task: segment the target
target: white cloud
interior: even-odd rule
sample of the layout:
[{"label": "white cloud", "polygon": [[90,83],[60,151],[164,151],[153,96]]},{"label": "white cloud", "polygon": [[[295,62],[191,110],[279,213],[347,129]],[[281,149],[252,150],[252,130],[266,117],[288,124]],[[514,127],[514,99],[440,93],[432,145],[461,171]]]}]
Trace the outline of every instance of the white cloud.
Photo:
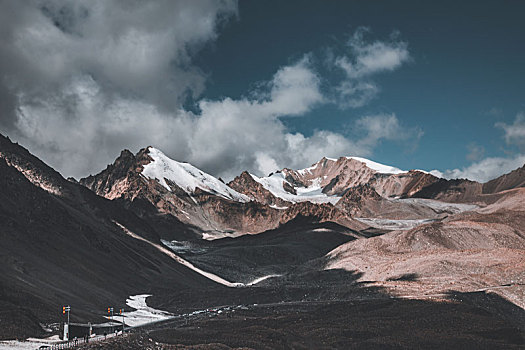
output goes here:
[{"label": "white cloud", "polygon": [[74,1],[43,0],[28,2],[2,2],[0,6],[0,30],[2,34],[2,49],[0,53],[0,82],[9,88],[14,95],[23,94],[26,100],[34,97],[41,99],[50,91],[60,89],[69,83],[73,76],[90,75],[108,95],[115,94],[141,99],[168,108],[175,108],[188,92],[198,96],[204,86],[205,74],[191,63],[192,53],[205,43],[216,38],[218,24],[236,13],[236,1],[230,0],[172,1],[168,0],[150,1],[111,1],[89,0]]},{"label": "white cloud", "polygon": [[358,108],[363,106],[367,104],[374,98],[375,98],[379,91],[379,88],[374,83],[370,82],[355,82],[348,80],[349,81],[344,81],[335,89],[339,94],[339,106],[342,108]]},{"label": "white cloud", "polygon": [[253,94],[262,98],[236,100],[229,98],[217,101],[203,100],[199,102],[200,112],[196,114],[185,110],[169,113],[159,109],[152,104],[118,97],[108,98],[95,80],[88,76],[76,78],[49,99],[33,100],[29,103],[23,103],[19,111],[17,127],[24,136],[23,142],[38,154],[46,154],[46,160],[67,175],[84,176],[94,169],[100,170],[108,163],[125,147],[137,150],[151,143],[176,159],[190,162],[213,174],[229,179],[247,169],[262,176],[283,167],[302,168],[310,165],[325,156],[332,157],[347,155],[369,156],[382,140],[403,141],[420,138],[420,130],[402,126],[395,115],[379,115],[360,118],[352,125],[357,137],[351,140],[339,133],[319,129],[309,136],[298,133],[290,133],[278,117],[305,114],[324,100],[320,90],[320,79],[311,68],[309,58],[305,57],[295,64],[279,69],[267,86],[269,93],[260,92]]},{"label": "white cloud", "polygon": [[[116,96],[107,96],[99,84],[89,76],[75,77],[60,90],[41,99],[21,99],[16,126],[21,136],[20,141],[40,155],[45,155],[46,160],[67,175],[82,176],[95,169],[102,169],[124,147],[136,150],[151,143],[178,159],[192,162],[213,173],[230,177],[244,169],[252,169],[266,173],[271,168],[275,168],[277,163],[281,166],[295,156],[289,153],[286,129],[278,117],[288,115],[299,115],[308,111],[323,100],[319,87],[319,78],[310,68],[307,56],[293,65],[280,68],[268,85],[269,94],[257,93],[262,98],[253,100],[245,99],[235,100],[228,98],[219,101],[201,100],[199,104],[200,113],[196,114],[182,110],[172,113],[166,112],[150,103]],[[304,159],[301,155],[295,159]]]},{"label": "white cloud", "polygon": [[467,145],[468,152],[469,151],[466,157],[467,160],[472,161],[477,161],[483,158],[485,151],[484,147],[475,143],[471,143]]},{"label": "white cloud", "polygon": [[[366,117],[358,120],[353,126],[361,134],[353,140],[338,132],[318,130],[309,135],[290,132],[279,118],[304,115],[320,104],[333,102],[321,92],[321,79],[312,66],[309,54],[296,63],[280,68],[268,83],[247,98],[214,100],[200,99],[197,113],[181,109],[182,102],[189,92],[196,97],[203,89],[206,76],[191,61],[199,47],[216,38],[218,24],[236,14],[236,2],[225,0],[133,2],[125,1],[75,1],[41,0],[38,4],[31,2],[0,3],[0,29],[4,39],[0,59],[0,101],[8,98],[16,111],[13,118],[0,120],[0,124],[10,130],[10,135],[67,176],[84,176],[104,168],[124,147],[134,151],[153,144],[175,159],[190,162],[214,175],[230,178],[247,169],[262,175],[285,166],[297,168],[308,166],[324,156],[335,157],[345,155],[369,156],[382,140],[400,140],[419,139],[418,130],[401,127],[395,115]],[[350,68],[338,90],[348,107],[362,106],[375,96],[380,89],[369,78],[372,74],[394,70],[409,58],[406,44],[394,38],[388,42],[366,43],[358,30],[349,44],[353,59],[341,55],[339,69]],[[376,126],[382,123],[387,127],[386,131]]]},{"label": "white cloud", "polygon": [[407,42],[397,40],[396,32],[391,36],[391,40],[387,42],[382,41],[368,42],[364,39],[364,35],[369,29],[361,27],[357,29],[352,37],[348,42],[350,51],[350,55],[337,56],[334,60],[334,65],[344,71],[346,77],[342,81],[336,90],[339,94],[338,101],[340,108],[355,108],[364,106],[374,98],[380,90],[378,86],[369,77],[382,72],[391,71],[399,68],[402,64],[410,60]]},{"label": "white cloud", "polygon": [[[521,153],[507,157],[490,157],[479,160],[483,155],[485,150],[482,146],[472,143],[467,146],[469,152],[466,159],[478,161],[460,169],[455,169],[447,170],[442,172],[435,170],[435,175],[450,179],[455,178],[464,178],[481,182],[486,182],[521,167],[525,164],[525,154]],[[494,125],[504,130],[504,139],[508,145],[516,145],[522,149],[525,145],[525,114],[520,111],[512,124],[508,124],[501,122]]]},{"label": "white cloud", "polygon": [[295,65],[283,67],[275,74],[271,83],[271,89],[268,102],[262,103],[262,107],[266,110],[264,112],[271,115],[301,115],[308,111],[316,104],[323,102],[324,98],[319,88],[320,80],[316,73],[313,72],[310,66],[310,58],[306,56]]},{"label": "white cloud", "polygon": [[275,171],[275,170],[279,169],[279,167],[275,160],[267,154],[262,152],[255,152],[257,170],[263,174],[270,174],[270,173]]},{"label": "white cloud", "polygon": [[512,145],[517,145],[521,150],[525,149],[525,112],[521,112],[517,114],[517,116],[512,124],[507,124],[502,122],[496,123],[496,127],[498,127],[504,130],[504,137],[507,144]]},{"label": "white cloud", "polygon": [[[310,66],[310,59],[306,56],[295,64],[279,69],[267,86],[270,92],[266,94],[259,92],[254,95],[264,97],[252,100],[246,99],[235,100],[228,98],[218,101],[203,100],[199,103],[200,113],[196,115],[186,112],[194,122],[191,135],[189,160],[216,174],[230,178],[246,168],[262,175],[286,166],[298,166],[315,161],[319,152],[330,152],[329,148],[333,146],[327,139],[322,140],[323,144],[319,141],[319,132],[310,137],[305,137],[301,134],[290,135],[279,116],[301,115],[309,111],[324,100],[320,90],[320,79]],[[295,149],[301,143],[302,149]]]},{"label": "white cloud", "polygon": [[183,140],[184,130],[190,126],[187,120],[181,117],[177,118],[164,113],[152,104],[123,98],[108,98],[93,79],[88,76],[75,78],[50,98],[24,101],[18,110],[16,126],[20,135],[18,141],[40,156],[67,176],[84,176],[95,170],[99,170],[114,159],[123,148],[138,149],[146,146],[154,141],[175,148],[188,152],[187,145]]},{"label": "white cloud", "polygon": [[381,114],[362,117],[356,120],[354,126],[354,133],[364,136],[357,142],[364,149],[370,149],[377,146],[381,140],[398,141],[406,141],[414,147],[416,147],[420,139],[423,135],[423,131],[417,127],[411,127],[403,126],[395,114]]},{"label": "white cloud", "polygon": [[441,176],[449,179],[462,178],[480,182],[486,182],[518,168],[523,166],[525,163],[525,155],[520,154],[510,158],[496,157],[487,158],[472,164],[470,166],[459,169],[448,170],[443,172],[435,171],[435,175]]},{"label": "white cloud", "polygon": [[358,119],[352,126],[357,137],[352,140],[339,133],[325,130],[318,130],[309,136],[298,133],[290,133],[278,117],[289,115],[300,115],[310,110],[323,100],[319,89],[320,81],[310,67],[309,58],[304,58],[296,64],[281,68],[274,76],[270,83],[271,97],[264,100],[234,100],[229,98],[219,101],[201,101],[200,106],[201,112],[197,116],[190,113],[193,124],[189,147],[191,151],[189,161],[201,166],[206,170],[226,178],[230,178],[247,169],[260,175],[264,175],[284,167],[299,168],[308,166],[325,156],[336,157],[347,155],[369,156],[382,140],[417,142],[423,133],[419,129],[402,126],[395,115],[385,115],[369,116]]},{"label": "white cloud", "polygon": [[334,63],[344,70],[349,78],[359,78],[385,71],[392,71],[398,68],[410,58],[406,42],[398,41],[395,34],[390,42],[376,41],[368,44],[364,39],[364,35],[368,30],[362,27],[357,29],[348,44],[353,55],[353,60],[347,56],[338,57]]}]

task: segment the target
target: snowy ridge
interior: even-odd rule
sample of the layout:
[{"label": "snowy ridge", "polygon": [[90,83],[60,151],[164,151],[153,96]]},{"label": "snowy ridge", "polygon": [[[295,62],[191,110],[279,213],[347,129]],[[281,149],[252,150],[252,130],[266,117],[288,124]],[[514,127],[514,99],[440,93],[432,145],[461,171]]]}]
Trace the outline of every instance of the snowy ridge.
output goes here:
[{"label": "snowy ridge", "polygon": [[358,157],[346,157],[347,159],[351,159],[364,163],[369,168],[376,171],[376,172],[386,174],[397,174],[406,173],[406,171],[400,169],[392,166],[386,165],[369,160],[364,158]]},{"label": "snowy ridge", "polygon": [[[254,180],[262,185],[265,189],[269,191],[275,196],[293,203],[307,201],[314,203],[330,203],[335,205],[341,197],[335,196],[330,196],[323,193],[321,183],[326,176],[310,180],[310,185],[307,187],[296,187],[289,183],[281,172],[277,172],[267,177],[260,177],[250,174]],[[347,159],[351,159],[365,164],[365,166],[378,173],[387,174],[398,174],[407,172],[395,167],[378,163],[364,158],[356,157],[344,157]],[[308,174],[312,174],[324,161],[337,162],[337,159],[329,158],[325,157],[311,166],[303,169],[296,170],[296,173],[302,176]],[[297,195],[285,191],[283,186],[285,183],[297,191]]]},{"label": "snowy ridge", "polygon": [[322,162],[326,161],[330,161],[335,163],[337,160],[337,159],[325,157],[319,161],[315,163],[311,166],[303,169],[296,170],[297,173],[301,175],[305,175],[305,173],[312,173],[313,170],[317,169],[318,166],[321,165]]},{"label": "snowy ridge", "polygon": [[265,189],[269,191],[275,196],[293,203],[307,201],[314,203],[330,203],[335,204],[342,197],[333,196],[329,196],[323,193],[320,184],[320,179],[307,187],[295,187],[297,194],[297,196],[284,190],[283,185],[285,183],[291,185],[285,178],[283,174],[280,172],[267,177],[260,178],[252,174],[250,174],[254,180],[262,185]]},{"label": "snowy ridge", "polygon": [[[407,171],[402,170],[396,167],[391,166],[382,164],[365,158],[350,156],[344,158],[348,159],[352,159],[363,163],[369,168],[379,173],[390,174],[395,174],[406,173]],[[311,166],[306,168],[297,170],[296,172],[302,175],[306,173],[310,173],[319,166],[321,162],[326,161],[337,162],[337,159],[324,157],[324,158]]]},{"label": "snowy ridge", "polygon": [[178,162],[169,158],[159,150],[154,148],[150,147],[147,154],[154,160],[143,168],[142,175],[149,179],[156,179],[163,186],[170,191],[172,191],[165,179],[170,180],[189,194],[194,193],[195,189],[199,188],[205,191],[222,197],[228,199],[240,202],[248,202],[251,200],[246,195],[238,193],[216,178],[202,171],[188,163]]}]

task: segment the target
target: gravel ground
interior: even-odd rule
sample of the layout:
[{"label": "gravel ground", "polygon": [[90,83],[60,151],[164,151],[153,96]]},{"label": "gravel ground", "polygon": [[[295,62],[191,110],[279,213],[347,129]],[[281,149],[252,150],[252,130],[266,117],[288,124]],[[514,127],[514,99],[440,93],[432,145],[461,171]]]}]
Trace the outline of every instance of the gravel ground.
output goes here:
[{"label": "gravel ground", "polygon": [[[478,307],[475,303],[457,300],[439,301],[404,300],[393,299],[389,300],[351,301],[260,305],[239,309],[229,313],[204,314],[190,319],[187,323],[176,321],[124,337],[109,340],[103,343],[93,343],[78,349],[288,349],[414,349],[418,348],[433,349],[523,349],[525,345],[525,334],[523,329],[493,313]],[[503,299],[492,299],[483,302],[506,303]],[[462,295],[463,300],[469,299],[469,295]]]}]

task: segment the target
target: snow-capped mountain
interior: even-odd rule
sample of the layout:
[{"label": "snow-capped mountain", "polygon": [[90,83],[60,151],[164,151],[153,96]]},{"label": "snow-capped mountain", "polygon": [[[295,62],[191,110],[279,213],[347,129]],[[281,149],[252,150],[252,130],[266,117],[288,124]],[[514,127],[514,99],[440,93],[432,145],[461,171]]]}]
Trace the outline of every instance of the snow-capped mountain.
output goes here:
[{"label": "snow-capped mountain", "polygon": [[[334,193],[334,183],[339,182],[338,187],[346,189],[368,182],[376,174],[396,175],[409,173],[395,167],[381,164],[364,158],[354,157],[342,157],[338,160],[325,158],[308,168],[297,170],[286,169],[273,173],[266,177],[258,177],[252,174],[248,174],[266,190],[276,197],[290,203],[306,202],[336,204],[340,199],[341,195],[333,195],[325,193],[325,188],[331,184],[330,190]],[[176,185],[190,195],[194,194],[197,188],[214,195],[227,199],[239,202],[247,202],[252,199],[257,200],[237,191],[211,175],[204,172],[189,163],[179,162],[169,158],[162,151],[148,146],[146,154],[153,160],[149,163],[144,165],[141,174],[147,178],[156,180],[169,191],[173,190],[168,183]],[[272,205],[276,208],[283,208],[284,206]]]},{"label": "snow-capped mountain", "polygon": [[159,150],[150,146],[147,150],[147,155],[152,158],[152,161],[143,167],[142,175],[150,179],[155,179],[168,190],[171,191],[171,188],[166,181],[176,185],[191,195],[195,192],[197,188],[224,198],[240,202],[246,202],[250,200],[247,196],[239,193],[228,186],[216,178],[187,163],[178,162],[169,158]]},{"label": "snow-capped mountain", "polygon": [[389,175],[406,173],[404,171],[395,167],[378,163],[367,159],[356,157],[341,157],[337,159],[324,158],[310,167],[296,171],[289,169],[283,170],[290,179],[297,184],[308,185],[314,183],[318,183],[324,189],[323,193],[334,194],[342,194],[345,189],[359,185],[367,182],[376,174],[385,174]]},{"label": "snow-capped mountain", "polygon": [[308,201],[314,203],[329,203],[334,204],[338,202],[340,198],[339,196],[330,196],[322,192],[323,189],[320,184],[321,183],[320,178],[316,179],[319,181],[310,181],[308,186],[294,185],[288,180],[283,172],[276,172],[267,177],[262,177],[260,178],[250,173],[250,175],[255,181],[263,186],[263,188],[267,190],[276,197],[288,202],[294,203]]},{"label": "snow-capped mountain", "polygon": [[[324,158],[307,168],[298,170],[286,168],[265,177],[259,177],[249,174],[254,181],[250,181],[244,173],[230,182],[229,186],[255,200],[269,204],[284,206],[288,203],[294,203],[306,201],[314,203],[330,203],[335,205],[348,189],[369,183],[382,197],[399,197],[408,196],[418,191],[423,187],[439,179],[430,174],[419,170],[405,171],[395,167],[378,163],[367,159],[356,157],[342,157],[338,159]],[[258,183],[265,191],[263,195],[253,192],[254,182]],[[268,192],[277,198],[279,203],[274,199],[268,196]]]},{"label": "snow-capped mountain", "polygon": [[[333,221],[350,228],[359,229],[367,225],[353,218],[373,217],[389,220],[408,218],[412,220],[434,220],[456,212],[449,207],[435,209],[429,201],[405,201],[404,198],[447,199],[451,201],[473,200],[483,194],[484,184],[463,180],[448,181],[419,170],[406,171],[392,166],[357,157],[324,158],[307,168],[296,170],[286,168],[264,177],[244,172],[227,184],[190,164],[173,160],[156,148],[149,147],[141,150],[135,155],[128,151],[123,151],[118,159],[97,175],[81,179],[80,183],[106,198],[122,200],[139,215],[155,220],[159,219],[159,212],[179,223],[192,225],[198,235],[210,238],[260,232],[274,228],[298,216],[309,216],[321,221]],[[456,186],[461,196],[454,195]],[[517,179],[511,182],[521,183]]]},{"label": "snow-capped mountain", "polygon": [[298,215],[312,215],[322,220],[335,221],[350,227],[359,227],[364,226],[332,206],[324,206],[316,204],[326,202],[324,194],[319,190],[317,196],[322,199],[316,203],[308,201],[299,206],[290,201],[285,201],[274,195],[253,179],[252,175],[245,175],[251,180],[242,187],[250,193],[261,192],[267,196],[268,201],[259,201],[252,195],[241,192],[188,163],[179,162],[171,159],[159,150],[151,147],[140,150],[135,156],[125,149],[116,161],[99,174],[82,179],[79,182],[105,198],[122,200],[140,216],[149,216],[153,220],[158,220],[158,211],[181,222],[196,227],[196,233],[209,238],[248,233],[256,233],[275,228],[282,223],[293,219]]}]

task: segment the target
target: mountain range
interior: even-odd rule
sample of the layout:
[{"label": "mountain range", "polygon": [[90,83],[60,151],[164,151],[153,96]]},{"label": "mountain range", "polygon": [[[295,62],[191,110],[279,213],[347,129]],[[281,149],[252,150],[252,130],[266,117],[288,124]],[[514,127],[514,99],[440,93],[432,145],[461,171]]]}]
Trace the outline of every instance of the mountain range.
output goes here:
[{"label": "mountain range", "polygon": [[[156,148],[146,147],[135,154],[126,150],[100,173],[77,180],[65,178],[21,146],[0,134],[0,241],[0,322],[2,339],[46,334],[43,327],[57,321],[57,309],[64,304],[72,305],[75,321],[101,320],[100,313],[109,305],[124,306],[127,296],[143,293],[159,296],[157,303],[167,308],[183,307],[261,298],[276,302],[284,296],[282,290],[299,276],[310,276],[335,270],[359,272],[361,279],[396,296],[438,294],[453,290],[467,292],[495,286],[512,285],[496,292],[523,309],[525,269],[525,166],[486,183],[460,179],[447,180],[420,170],[405,171],[358,157],[323,158],[308,168],[297,170],[285,168],[262,178],[245,171],[227,183],[187,163],[175,161]],[[326,294],[318,288],[299,284],[292,289],[317,299]],[[233,287],[245,287],[225,299],[218,298]],[[260,281],[256,296],[247,291],[255,280]],[[341,296],[341,290],[332,293]]]},{"label": "mountain range", "polygon": [[[366,229],[362,219],[409,220],[436,220],[448,215],[490,203],[494,198],[493,194],[509,189],[524,186],[525,167],[484,184],[464,179],[446,180],[420,170],[404,171],[359,157],[324,158],[308,168],[297,170],[285,168],[266,177],[259,177],[245,171],[227,184],[189,164],[178,162],[169,158],[158,149],[149,147],[141,150],[135,155],[126,150],[109,166],[98,174],[80,179],[79,183],[101,196],[111,200],[121,201],[125,207],[142,217],[167,215],[193,227],[195,234],[211,239],[229,236],[260,233],[276,227],[293,219],[299,215],[314,217],[320,221],[331,221],[356,230]],[[375,226],[383,227],[377,220]]]}]

